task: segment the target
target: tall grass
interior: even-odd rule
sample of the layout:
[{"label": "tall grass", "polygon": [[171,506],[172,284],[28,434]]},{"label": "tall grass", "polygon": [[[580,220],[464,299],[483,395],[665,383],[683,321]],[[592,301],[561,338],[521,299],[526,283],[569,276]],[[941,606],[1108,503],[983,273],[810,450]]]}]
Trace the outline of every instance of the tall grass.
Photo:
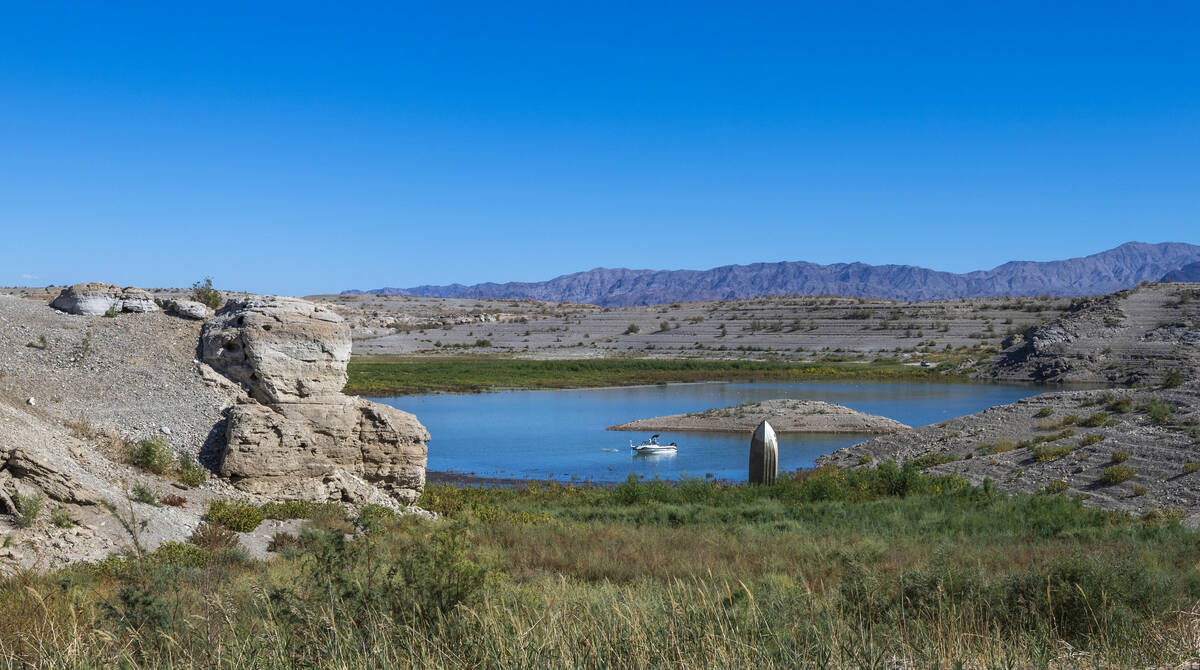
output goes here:
[{"label": "tall grass", "polygon": [[268,564],[251,560],[236,550],[175,544],[138,558],[113,559],[48,575],[21,573],[0,582],[0,667],[128,668],[688,668],[699,667],[890,668],[898,658],[914,667],[1168,667],[1195,656],[1200,574],[1200,535],[1175,523],[1139,521],[1127,515],[1087,509],[1061,496],[1002,496],[958,481],[884,463],[879,469],[804,471],[783,477],[772,487],[630,481],[611,489],[550,485],[507,490],[430,486],[421,503],[444,514],[440,522],[365,514],[352,538],[341,524],[313,527]]}]

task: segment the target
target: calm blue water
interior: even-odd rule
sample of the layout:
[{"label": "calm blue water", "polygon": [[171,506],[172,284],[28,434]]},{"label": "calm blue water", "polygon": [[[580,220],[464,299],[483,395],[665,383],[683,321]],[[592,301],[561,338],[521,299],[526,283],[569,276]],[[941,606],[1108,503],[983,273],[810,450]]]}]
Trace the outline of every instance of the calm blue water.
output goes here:
[{"label": "calm blue water", "polygon": [[[631,473],[666,479],[714,477],[737,481],[745,478],[750,434],[663,433],[659,441],[679,443],[678,454],[634,456],[629,449],[630,438],[639,443],[647,434],[604,430],[608,426],[643,418],[701,410],[775,398],[823,400],[918,426],[972,413],[1041,392],[1030,386],[810,382],[806,383],[736,383],[684,384],[629,388],[553,391],[515,391],[483,394],[406,396],[374,400],[414,413],[430,431],[428,469],[479,476],[569,480],[622,481]],[[866,436],[822,435],[780,435],[780,470],[812,466],[816,457],[863,440]]]}]

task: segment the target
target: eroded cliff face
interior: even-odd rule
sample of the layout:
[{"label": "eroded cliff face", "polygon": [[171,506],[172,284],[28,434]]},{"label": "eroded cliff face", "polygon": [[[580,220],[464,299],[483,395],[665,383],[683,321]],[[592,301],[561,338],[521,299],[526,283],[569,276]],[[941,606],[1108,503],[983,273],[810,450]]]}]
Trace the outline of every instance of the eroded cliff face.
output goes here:
[{"label": "eroded cliff face", "polygon": [[1011,337],[1004,342],[1005,349],[982,375],[994,379],[1020,381],[1105,383],[1122,385],[1157,384],[1174,373],[1184,379],[1194,379],[1200,372],[1200,284],[1165,283],[1148,285],[1096,298],[1079,300],[1071,310],[1056,319]]},{"label": "eroded cliff face", "polygon": [[243,387],[248,395],[229,410],[226,432],[227,445],[219,472],[242,490],[280,499],[340,500],[353,503],[380,502],[381,492],[403,504],[414,504],[424,486],[428,432],[412,414],[343,394],[351,346],[350,328],[341,317],[328,308],[295,298],[257,296],[228,302],[204,327],[201,336],[202,360]]}]

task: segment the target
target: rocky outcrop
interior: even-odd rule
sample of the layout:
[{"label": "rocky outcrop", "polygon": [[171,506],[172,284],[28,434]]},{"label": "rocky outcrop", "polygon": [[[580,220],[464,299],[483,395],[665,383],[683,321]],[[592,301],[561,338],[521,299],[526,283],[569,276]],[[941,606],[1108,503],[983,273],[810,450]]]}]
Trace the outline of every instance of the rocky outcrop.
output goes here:
[{"label": "rocky outcrop", "polygon": [[149,293],[139,288],[131,287],[122,288],[115,285],[93,282],[73,285],[61,291],[51,304],[54,309],[73,314],[94,316],[106,314],[111,310],[129,312],[146,312],[157,311],[159,307]]},{"label": "rocky outcrop", "polygon": [[196,301],[180,299],[172,299],[168,300],[161,300],[159,303],[164,310],[171,314],[185,318],[203,321],[212,316],[213,310],[206,305]]},{"label": "rocky outcrop", "polygon": [[1108,383],[1126,385],[1157,383],[1173,374],[1189,380],[1200,373],[1200,286],[1186,282],[1146,285],[1097,298],[1077,300],[1068,312],[1049,322],[1009,337],[1003,343],[1004,349],[982,376],[994,379],[1019,381]]},{"label": "rocky outcrop", "polygon": [[697,412],[638,420],[608,428],[607,430],[642,431],[743,432],[753,431],[762,421],[768,421],[776,433],[827,433],[882,434],[909,430],[909,426],[889,418],[860,412],[840,405],[818,401],[777,399]]},{"label": "rocky outcrop", "polygon": [[258,296],[228,302],[204,327],[200,341],[204,361],[245,389],[250,398],[230,409],[226,431],[227,445],[220,471],[243,490],[288,499],[334,499],[352,502],[372,502],[382,491],[403,504],[415,503],[424,485],[427,432],[412,414],[342,394],[351,347],[350,328],[333,310],[300,299]]},{"label": "rocky outcrop", "polygon": [[[1027,492],[1056,491],[1079,497],[1088,506],[1140,512],[1156,508],[1178,508],[1186,511],[1191,525],[1200,526],[1200,457],[1200,381],[1169,389],[1138,389],[1074,391],[1041,394],[970,415],[859,443],[817,458],[817,464],[846,468],[872,467],[884,461],[915,462],[930,474],[956,474],[977,485],[989,480],[998,490]],[[1119,463],[1129,470],[1129,481],[1106,481],[1106,470]]]}]

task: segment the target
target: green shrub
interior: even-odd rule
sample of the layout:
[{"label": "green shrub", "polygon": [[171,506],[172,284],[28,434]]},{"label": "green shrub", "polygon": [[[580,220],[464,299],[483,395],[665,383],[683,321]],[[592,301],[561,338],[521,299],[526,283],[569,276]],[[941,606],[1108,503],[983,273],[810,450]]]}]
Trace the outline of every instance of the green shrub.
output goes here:
[{"label": "green shrub", "polygon": [[197,487],[202,485],[207,479],[207,471],[193,459],[189,458],[181,458],[179,466],[179,480],[184,484],[190,487]]},{"label": "green shrub", "polygon": [[206,563],[202,548],[190,542],[168,541],[161,544],[152,552],[145,556],[145,561],[150,565],[160,567],[199,567]]},{"label": "green shrub", "polygon": [[1112,412],[1122,414],[1127,413],[1133,410],[1133,403],[1130,398],[1124,397],[1114,401],[1107,406],[1107,409]]},{"label": "green shrub", "polygon": [[1114,465],[1104,469],[1101,477],[1100,482],[1107,485],[1111,485],[1121,483],[1132,479],[1136,474],[1136,470],[1126,465]]},{"label": "green shrub", "polygon": [[132,489],[133,499],[141,503],[157,507],[161,505],[158,499],[158,495],[152,490],[146,487],[138,485]]},{"label": "green shrub", "polygon": [[631,323],[624,332],[624,334],[628,335],[632,334],[636,334],[640,332],[640,326],[634,323]]},{"label": "green shrub", "polygon": [[366,532],[378,532],[383,530],[398,519],[398,515],[393,509],[377,504],[368,504],[359,510],[356,524]]},{"label": "green shrub", "polygon": [[1089,434],[1080,439],[1078,443],[1079,448],[1085,447],[1093,445],[1106,439],[1104,435],[1098,434]]},{"label": "green shrub", "polygon": [[1034,418],[1045,418],[1050,416],[1053,414],[1053,410],[1048,407],[1044,407],[1034,414]]},{"label": "green shrub", "polygon": [[1045,486],[1044,491],[1049,494],[1057,494],[1062,493],[1068,490],[1069,486],[1067,482],[1063,480],[1053,480]]},{"label": "green shrub", "polygon": [[1110,458],[1112,463],[1117,464],[1123,463],[1128,460],[1129,456],[1128,452],[1117,450],[1119,451],[1113,451]]},{"label": "green shrub", "polygon": [[862,466],[863,465],[868,465],[874,462],[874,458],[869,455],[862,455],[858,460],[858,465]]},{"label": "green shrub", "polygon": [[1192,474],[1200,470],[1200,463],[1192,462],[1188,462],[1183,465],[1182,470],[1182,474]]},{"label": "green shrub", "polygon": [[306,519],[310,517],[318,504],[308,500],[294,500],[292,501],[272,502],[264,503],[260,508],[263,517],[277,520]]},{"label": "green shrub", "polygon": [[200,281],[194,283],[192,287],[192,296],[194,300],[203,304],[215,310],[221,307],[224,302],[224,299],[221,293],[213,288],[212,280],[209,276]]},{"label": "green shrub", "polygon": [[37,493],[24,495],[16,493],[11,496],[13,502],[17,509],[17,522],[20,527],[27,528],[35,524],[41,513],[45,502],[43,495]]},{"label": "green shrub", "polygon": [[1148,487],[1139,485],[1132,486],[1132,492],[1133,496],[1138,497],[1146,495],[1149,491]]},{"label": "green shrub", "polygon": [[210,502],[206,517],[209,522],[217,524],[236,532],[249,532],[254,530],[262,521],[264,517],[261,508],[249,502],[232,500],[214,500]]},{"label": "green shrub", "polygon": [[1059,459],[1071,453],[1072,448],[1064,446],[1039,446],[1032,448],[1031,452],[1035,460],[1039,462],[1044,462]]},{"label": "green shrub", "polygon": [[1006,440],[1002,440],[989,445],[985,445],[981,447],[981,452],[986,455],[993,455],[1011,451],[1023,447],[1021,443]]},{"label": "green shrub", "polygon": [[69,528],[75,525],[75,522],[65,508],[60,506],[55,508],[51,514],[51,521],[56,527],[63,528]]},{"label": "green shrub", "polygon": [[1140,406],[1139,409],[1147,413],[1149,420],[1156,425],[1163,425],[1169,423],[1172,419],[1174,407],[1171,404],[1160,399],[1155,398]]},{"label": "green shrub", "polygon": [[1082,426],[1089,427],[1100,427],[1105,425],[1109,419],[1109,415],[1104,412],[1098,412],[1091,415],[1081,423]]},{"label": "green shrub", "polygon": [[1179,387],[1183,384],[1184,379],[1182,374],[1178,371],[1170,371],[1164,376],[1163,383],[1163,388],[1168,389]]},{"label": "green shrub", "polygon": [[137,467],[152,473],[162,475],[171,470],[173,462],[173,454],[164,436],[159,434],[139,442],[134,446],[129,457],[130,462]]}]

